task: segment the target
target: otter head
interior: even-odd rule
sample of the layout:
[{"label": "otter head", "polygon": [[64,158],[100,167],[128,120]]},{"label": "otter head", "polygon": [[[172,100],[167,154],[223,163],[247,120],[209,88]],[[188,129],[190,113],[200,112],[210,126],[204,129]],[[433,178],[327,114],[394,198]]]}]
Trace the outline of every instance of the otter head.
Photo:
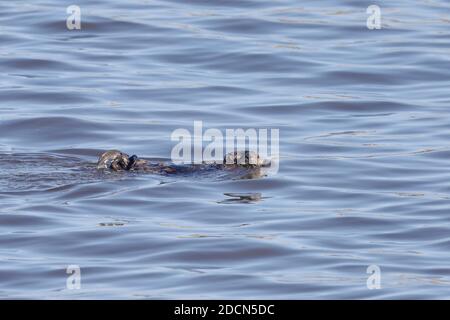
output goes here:
[{"label": "otter head", "polygon": [[97,166],[98,169],[110,169],[116,171],[128,170],[130,163],[129,156],[126,154],[116,150],[111,150],[102,154],[99,158]]}]

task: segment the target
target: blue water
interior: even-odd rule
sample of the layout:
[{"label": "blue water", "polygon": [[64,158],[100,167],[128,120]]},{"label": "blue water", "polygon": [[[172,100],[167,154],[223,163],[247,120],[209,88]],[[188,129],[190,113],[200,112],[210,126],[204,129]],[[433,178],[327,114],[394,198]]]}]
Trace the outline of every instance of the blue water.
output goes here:
[{"label": "blue water", "polygon": [[[349,299],[450,298],[450,129],[450,5],[448,1],[302,1],[287,0],[267,1],[232,0],[158,1],[147,0],[105,1],[9,0],[0,4],[0,297],[42,299],[156,299],[259,298],[270,299]],[[144,157],[168,160],[174,144],[169,135],[179,127],[192,131],[194,121],[203,121],[204,128],[274,128],[280,130],[280,172],[257,179],[223,179],[132,174],[99,174],[93,166],[102,150],[117,149]],[[81,30],[66,29],[66,7],[75,4],[81,7]],[[382,11],[382,29],[368,30],[366,8],[377,3]],[[68,265],[81,267],[81,288],[73,290],[66,286]],[[380,289],[369,290],[366,283],[370,264],[381,268]],[[261,194],[254,200],[231,198],[225,193]]]}]

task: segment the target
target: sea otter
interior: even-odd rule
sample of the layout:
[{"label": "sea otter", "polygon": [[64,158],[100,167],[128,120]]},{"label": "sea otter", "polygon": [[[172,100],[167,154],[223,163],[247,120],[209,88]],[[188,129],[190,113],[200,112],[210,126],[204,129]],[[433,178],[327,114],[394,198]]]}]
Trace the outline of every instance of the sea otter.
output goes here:
[{"label": "sea otter", "polygon": [[[175,173],[182,167],[172,164],[166,164],[161,162],[157,163],[151,163],[147,160],[139,159],[136,155],[128,156],[127,154],[117,150],[111,150],[105,152],[100,155],[97,165],[97,169],[108,169],[114,171],[142,171],[158,173]],[[204,169],[206,165],[209,168],[225,169],[238,168],[245,168],[249,169],[262,167],[268,165],[257,153],[246,150],[244,151],[235,151],[224,156],[223,163],[205,163],[202,165],[193,165],[190,167],[193,171],[197,168]]]}]

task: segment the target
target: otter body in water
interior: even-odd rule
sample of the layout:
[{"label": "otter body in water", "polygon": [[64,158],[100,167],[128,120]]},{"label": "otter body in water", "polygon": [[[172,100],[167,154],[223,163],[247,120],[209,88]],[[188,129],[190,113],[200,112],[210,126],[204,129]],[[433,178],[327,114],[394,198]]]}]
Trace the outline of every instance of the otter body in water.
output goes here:
[{"label": "otter body in water", "polygon": [[210,169],[231,169],[235,168],[256,169],[268,165],[265,161],[259,157],[257,153],[249,151],[238,151],[227,154],[224,158],[223,163],[206,163],[199,165],[179,166],[179,165],[163,163],[162,162],[154,163],[139,158],[135,155],[129,156],[127,154],[117,150],[109,150],[100,155],[97,165],[97,169],[108,169],[114,171],[143,171],[153,173],[172,173]]}]

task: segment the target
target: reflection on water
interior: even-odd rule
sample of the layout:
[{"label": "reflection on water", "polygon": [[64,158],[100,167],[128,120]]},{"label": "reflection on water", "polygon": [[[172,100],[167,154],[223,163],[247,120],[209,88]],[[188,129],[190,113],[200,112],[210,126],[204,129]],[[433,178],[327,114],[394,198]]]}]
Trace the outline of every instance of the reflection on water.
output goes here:
[{"label": "reflection on water", "polygon": [[223,199],[225,200],[218,202],[221,203],[251,203],[261,201],[262,197],[261,193],[224,193],[225,196],[231,197],[231,199]]},{"label": "reflection on water", "polygon": [[[0,63],[2,72],[0,92],[0,297],[33,298],[364,298],[449,298],[449,183],[450,133],[448,129],[450,72],[449,4],[446,0],[382,3],[382,30],[368,30],[366,8],[373,3],[357,1],[255,1],[173,1],[163,0],[97,1],[77,0],[82,10],[82,30],[66,29],[66,9],[71,1],[37,0],[31,3],[16,0],[0,2]],[[243,177],[226,171],[168,176],[128,173],[100,173],[94,168],[97,157],[104,150],[115,148],[150,159],[168,160],[173,143],[169,135],[177,128],[191,129],[194,121],[203,121],[204,128],[275,128],[280,130],[280,172]],[[66,289],[67,265],[80,265],[83,285],[79,291]],[[370,290],[366,287],[368,265],[381,267],[381,290]]]}]

